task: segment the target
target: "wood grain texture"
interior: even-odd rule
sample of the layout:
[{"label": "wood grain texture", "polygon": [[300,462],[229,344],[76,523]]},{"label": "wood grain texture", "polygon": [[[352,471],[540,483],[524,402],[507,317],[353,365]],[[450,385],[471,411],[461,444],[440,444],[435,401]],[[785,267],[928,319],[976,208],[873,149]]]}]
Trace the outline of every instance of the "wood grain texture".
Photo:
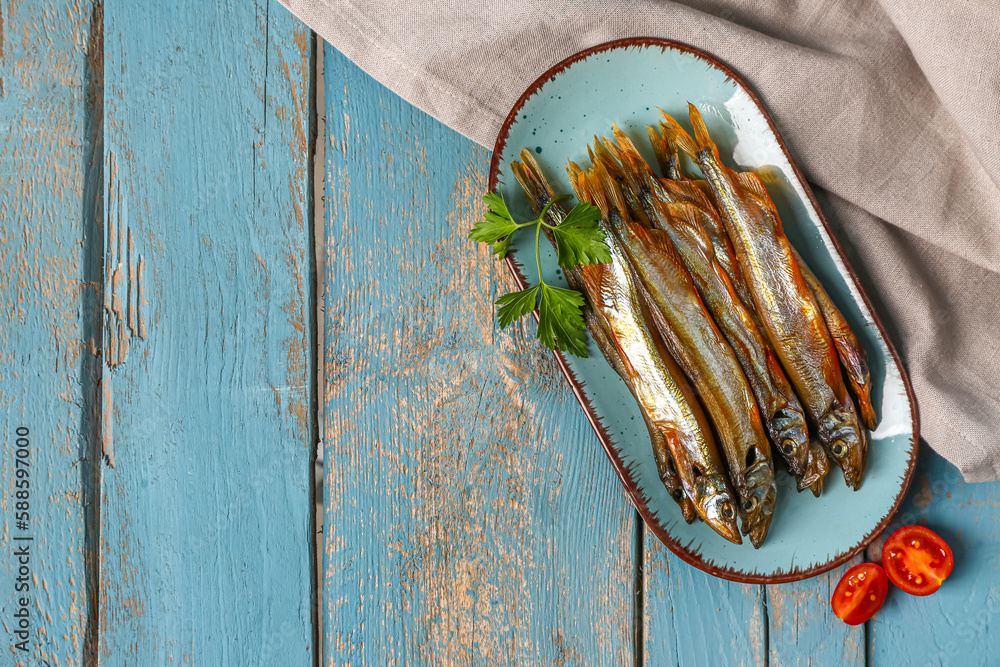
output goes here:
[{"label": "wood grain texture", "polygon": [[325,655],[327,665],[506,664],[543,665],[620,665],[632,663],[633,513],[592,431],[548,352],[534,340],[534,322],[500,332],[494,322],[494,299],[513,285],[504,265],[465,237],[481,211],[489,154],[384,89],[331,48],[325,54],[327,136],[326,413]]},{"label": "wood grain texture", "polygon": [[312,372],[313,290],[310,227],[309,111],[312,43],[309,31],[274,1],[257,3],[111,2],[105,6],[105,318],[102,434],[108,466],[104,471],[101,533],[100,646],[102,664],[313,665],[314,656],[311,478],[315,436]]},{"label": "wood grain texture", "polygon": [[92,463],[87,461],[87,433],[93,421],[86,402],[94,388],[96,357],[86,341],[96,291],[89,281],[84,240],[86,222],[93,217],[93,193],[87,190],[87,167],[94,150],[87,53],[92,8],[89,2],[42,1],[27,3],[0,2],[0,340],[0,509],[3,519],[3,554],[0,558],[0,614],[3,665],[80,665],[89,631],[85,557],[85,489]]},{"label": "wood grain texture", "polygon": [[[772,666],[818,667],[828,665],[865,666],[865,629],[863,625],[849,627],[833,614],[830,602],[833,591],[843,574],[852,566],[862,562],[861,556],[857,556],[844,565],[822,575],[802,581],[766,587],[768,614],[768,664]],[[802,501],[811,499],[802,493]]]},{"label": "wood grain texture", "polygon": [[645,533],[645,556],[644,665],[693,665],[714,664],[738,667],[762,667],[767,664],[766,629],[767,622],[763,586],[731,582],[713,577],[685,563],[672,553],[650,533]]},{"label": "wood grain texture", "polygon": [[885,605],[870,623],[870,663],[874,665],[898,664],[946,666],[996,665],[998,660],[997,628],[1000,619],[1000,483],[966,484],[957,469],[926,446],[922,444],[915,477],[905,501],[889,529],[868,550],[869,559],[881,562],[881,547],[885,538],[900,526],[914,523],[928,526],[944,538],[953,549],[955,568],[940,590],[928,597],[913,597],[891,586]]}]

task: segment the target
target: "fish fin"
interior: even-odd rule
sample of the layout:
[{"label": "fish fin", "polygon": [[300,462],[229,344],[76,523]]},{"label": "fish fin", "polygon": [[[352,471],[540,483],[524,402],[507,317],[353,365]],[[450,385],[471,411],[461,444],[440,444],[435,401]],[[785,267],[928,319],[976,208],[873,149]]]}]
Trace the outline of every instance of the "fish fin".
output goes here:
[{"label": "fish fin", "polygon": [[736,183],[743,193],[747,194],[763,207],[767,208],[774,209],[774,204],[769,194],[758,176],[752,172],[734,172]]},{"label": "fish fin", "polygon": [[646,129],[649,140],[655,156],[662,172],[664,176],[667,176],[668,167],[667,166],[670,158],[667,145],[660,134],[658,128],[652,125],[647,125]]},{"label": "fish fin", "polygon": [[716,210],[710,199],[703,189],[697,186],[695,181],[676,181],[668,179],[661,179],[661,183],[674,200],[688,203],[693,205],[710,215],[717,215]]},{"label": "fish fin", "polygon": [[687,178],[680,169],[680,151],[676,143],[667,134],[666,130],[669,126],[664,122],[660,122],[660,130],[665,151],[670,157],[667,167],[664,171],[664,176],[676,181],[683,180],[687,180]]},{"label": "fish fin", "polygon": [[607,219],[609,211],[609,206],[607,198],[596,175],[592,172],[583,172],[580,176],[579,184],[583,201],[587,202],[598,207],[601,212],[603,218]]},{"label": "fish fin", "polygon": [[[662,173],[663,177],[673,180],[685,180],[683,175],[680,171],[680,165],[678,148],[674,142],[668,140],[667,136],[651,124],[647,130],[653,150]],[[667,128],[666,123],[660,123],[661,128]]]},{"label": "fish fin", "polygon": [[689,103],[689,115],[695,134],[695,139],[697,140],[699,149],[711,148],[716,158],[719,159],[719,152],[707,129],[707,127],[702,116],[698,110],[693,104]]},{"label": "fish fin", "polygon": [[578,200],[583,201],[584,199],[581,195],[579,180],[584,171],[576,163],[570,160],[567,163],[566,169],[570,182],[572,188]]},{"label": "fish fin", "polygon": [[681,126],[676,120],[660,107],[657,107],[664,119],[661,123],[661,131],[670,128],[681,129]]},{"label": "fish fin", "polygon": [[667,125],[661,125],[665,137],[667,141],[672,143],[685,153],[694,158],[698,151],[699,147],[693,138],[670,116],[661,110],[661,112],[667,121]]},{"label": "fish fin", "polygon": [[859,395],[857,402],[863,424],[868,430],[874,431],[878,425],[878,419],[873,406],[868,395],[866,393],[863,397]]},{"label": "fish fin", "polygon": [[616,160],[616,156],[606,148],[607,138],[601,137],[600,139],[595,135],[593,147],[593,154],[595,155],[594,162],[601,161],[610,175],[617,180],[620,180],[623,176],[621,167]]},{"label": "fish fin", "polygon": [[581,265],[581,277],[592,307],[599,312],[606,308],[608,304],[605,299],[605,291],[603,288],[607,279],[608,265],[604,264],[591,264],[589,265]]},{"label": "fish fin", "polygon": [[682,500],[680,504],[682,515],[687,524],[693,524],[697,517],[696,511],[691,500],[685,496]]},{"label": "fish fin", "polygon": [[624,158],[620,149],[617,145],[610,141],[606,137],[602,137],[603,147],[610,153],[614,160],[620,162],[624,162]]},{"label": "fish fin", "polygon": [[599,181],[600,185],[609,204],[609,210],[614,207],[624,219],[627,210],[622,193],[617,183],[609,172],[605,164],[606,160],[598,159],[594,166],[594,173]]},{"label": "fish fin", "polygon": [[648,229],[637,223],[629,223],[627,226],[633,235],[646,247],[668,259],[680,267],[687,271],[668,233],[657,229]]},{"label": "fish fin", "polygon": [[690,181],[705,195],[709,202],[713,201],[710,187],[707,181],[703,179],[698,179]]},{"label": "fish fin", "polygon": [[554,192],[542,174],[535,160],[525,160],[524,164],[515,161],[511,161],[511,171],[524,190],[534,210],[539,211],[554,197]]},{"label": "fish fin", "polygon": [[555,196],[554,191],[542,174],[541,169],[534,155],[528,149],[521,149],[520,156],[528,172],[535,183],[537,188],[543,188],[550,198]]},{"label": "fish fin", "polygon": [[615,124],[614,127],[614,133],[619,146],[620,160],[627,174],[628,166],[635,172],[637,176],[641,173],[647,173],[652,176],[651,169],[634,144],[626,134]]},{"label": "fish fin", "polygon": [[[625,182],[626,188],[632,192],[637,198],[642,189],[642,184],[632,157],[620,150],[619,153],[622,164],[621,174]],[[609,149],[615,145],[608,142]]]},{"label": "fish fin", "polygon": [[707,215],[695,206],[686,202],[678,203],[660,204],[661,210],[665,211],[670,219],[676,224],[681,224],[695,237],[705,258],[711,265],[715,260],[714,245],[703,224],[703,217]]},{"label": "fish fin", "polygon": [[643,160],[637,148],[631,140],[620,128],[617,123],[613,123],[613,133],[622,153],[631,160],[638,159]]}]

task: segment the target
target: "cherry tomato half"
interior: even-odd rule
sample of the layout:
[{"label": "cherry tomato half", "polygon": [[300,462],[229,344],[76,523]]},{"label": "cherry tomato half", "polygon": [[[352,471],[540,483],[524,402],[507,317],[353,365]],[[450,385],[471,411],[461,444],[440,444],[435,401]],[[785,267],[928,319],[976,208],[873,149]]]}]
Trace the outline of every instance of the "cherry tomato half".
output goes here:
[{"label": "cherry tomato half", "polygon": [[891,581],[902,590],[912,595],[925,596],[936,592],[952,571],[954,563],[952,551],[942,538],[928,528],[918,525],[908,525],[900,528],[893,533],[884,544],[882,552],[883,567]]},{"label": "cherry tomato half", "polygon": [[879,565],[871,563],[862,563],[849,569],[837,584],[831,600],[831,605],[835,614],[849,625],[858,625],[870,619],[883,605],[888,589],[888,580],[884,571]]}]

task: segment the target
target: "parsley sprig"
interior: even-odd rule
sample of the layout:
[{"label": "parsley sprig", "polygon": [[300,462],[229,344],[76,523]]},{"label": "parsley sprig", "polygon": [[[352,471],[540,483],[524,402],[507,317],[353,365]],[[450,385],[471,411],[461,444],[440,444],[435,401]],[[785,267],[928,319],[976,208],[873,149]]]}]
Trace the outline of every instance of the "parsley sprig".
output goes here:
[{"label": "parsley sprig", "polygon": [[470,239],[492,245],[492,254],[502,257],[508,253],[513,234],[522,228],[534,226],[536,264],[540,282],[523,290],[501,296],[495,303],[500,306],[496,315],[501,329],[538,308],[539,314],[537,337],[550,349],[559,348],[579,357],[587,358],[585,327],[582,309],[585,303],[584,297],[580,292],[547,284],[542,276],[539,242],[543,227],[551,231],[555,241],[558,265],[564,269],[569,269],[578,264],[597,264],[611,262],[610,252],[605,242],[605,233],[597,223],[601,216],[597,208],[586,203],[578,203],[559,225],[551,225],[544,221],[551,206],[569,195],[557,197],[547,203],[537,219],[523,223],[516,222],[510,212],[498,187],[496,193],[488,192],[483,199],[487,208],[483,220],[477,223],[468,235]]}]

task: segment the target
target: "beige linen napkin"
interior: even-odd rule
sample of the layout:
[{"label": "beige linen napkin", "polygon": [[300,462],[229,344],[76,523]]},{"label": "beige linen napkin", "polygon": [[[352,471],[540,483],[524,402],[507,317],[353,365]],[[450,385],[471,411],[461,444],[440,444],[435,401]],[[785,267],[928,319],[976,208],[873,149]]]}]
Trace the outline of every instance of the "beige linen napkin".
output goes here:
[{"label": "beige linen napkin", "polygon": [[680,41],[708,51],[737,70],[757,91],[810,182],[903,358],[917,394],[923,438],[973,482],[1000,479],[1000,241],[1000,4],[995,0],[704,0],[577,3],[561,0],[507,2],[412,0],[356,2],[329,0],[282,0],[289,8],[340,51],[393,91],[480,144],[491,147],[504,117],[524,89],[545,69],[581,49],[621,37],[652,36]]}]

